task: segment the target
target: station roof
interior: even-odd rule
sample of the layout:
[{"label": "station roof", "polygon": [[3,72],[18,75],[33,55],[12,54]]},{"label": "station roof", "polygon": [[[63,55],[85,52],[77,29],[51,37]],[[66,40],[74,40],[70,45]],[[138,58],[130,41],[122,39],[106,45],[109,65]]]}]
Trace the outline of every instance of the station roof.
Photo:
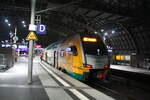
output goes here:
[{"label": "station roof", "polygon": [[[150,44],[149,46],[150,40],[150,15],[149,11],[150,11],[150,0],[37,0],[36,7],[37,14],[41,15],[42,19],[41,22],[47,25],[47,34],[44,36],[38,36],[41,38],[37,42],[42,44],[47,45],[59,39],[65,38],[73,34],[81,32],[98,32],[101,36],[105,38],[105,41],[109,48],[113,49],[117,52],[126,53],[135,53],[147,55],[150,55]],[[29,25],[30,21],[30,10],[31,0],[0,0],[1,3],[0,6],[1,26],[0,33],[6,33],[1,35],[1,37],[6,37],[6,34],[11,30],[6,27],[2,21],[6,17],[11,19],[12,23],[18,27],[19,36],[23,38],[27,35],[28,32],[27,29],[21,29],[21,25],[18,24],[19,20],[25,20]],[[1,40],[3,39],[5,38],[1,38]],[[13,30],[13,28],[10,29]]]}]

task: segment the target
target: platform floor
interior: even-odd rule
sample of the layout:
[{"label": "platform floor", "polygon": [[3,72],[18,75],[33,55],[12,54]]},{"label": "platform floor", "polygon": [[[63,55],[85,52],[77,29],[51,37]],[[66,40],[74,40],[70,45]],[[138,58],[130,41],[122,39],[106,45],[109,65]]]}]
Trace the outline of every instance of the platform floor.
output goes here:
[{"label": "platform floor", "polygon": [[33,81],[31,85],[28,85],[27,82],[27,75],[28,61],[26,57],[21,57],[17,60],[19,61],[13,67],[6,71],[2,72],[0,72],[0,100],[113,100],[115,99],[111,97],[86,85],[80,82],[61,72],[51,67],[45,63],[39,63],[39,59],[38,58],[34,59],[33,70]]},{"label": "platform floor", "polygon": [[32,85],[28,85],[27,82],[27,71],[28,63],[27,58],[23,57],[19,58],[17,63],[11,68],[3,72],[1,70],[0,75],[0,100],[49,100],[49,99],[44,89],[45,88],[41,88],[42,84],[40,80],[36,71],[37,68],[35,67],[34,66],[33,77],[33,83]]},{"label": "platform floor", "polygon": [[126,71],[140,73],[150,75],[150,70],[141,68],[134,67],[130,66],[116,65],[111,65],[110,68],[113,69]]}]

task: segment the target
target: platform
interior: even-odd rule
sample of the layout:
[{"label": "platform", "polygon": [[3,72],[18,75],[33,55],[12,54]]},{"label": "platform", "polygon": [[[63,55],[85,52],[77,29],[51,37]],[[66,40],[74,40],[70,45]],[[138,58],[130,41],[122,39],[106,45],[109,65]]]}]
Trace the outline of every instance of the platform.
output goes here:
[{"label": "platform", "polygon": [[113,69],[125,71],[137,73],[143,74],[150,75],[150,70],[141,68],[133,67],[129,66],[117,65],[111,65],[110,68]]},{"label": "platform", "polygon": [[113,100],[115,99],[103,93],[88,86],[57,70],[47,64],[43,62],[40,62],[38,58],[36,58],[34,59],[33,70],[33,83],[30,85],[27,84],[27,75],[28,61],[26,57],[21,57],[17,60],[19,61],[13,67],[6,71],[2,72],[0,72],[0,100]]}]

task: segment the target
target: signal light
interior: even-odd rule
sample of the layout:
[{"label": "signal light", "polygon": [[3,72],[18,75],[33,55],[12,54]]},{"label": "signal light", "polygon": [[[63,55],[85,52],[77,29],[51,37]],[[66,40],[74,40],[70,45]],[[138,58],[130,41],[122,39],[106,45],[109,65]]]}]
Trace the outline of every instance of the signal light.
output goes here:
[{"label": "signal light", "polygon": [[106,75],[105,74],[101,74],[97,77],[100,79],[105,79],[106,77]]},{"label": "signal light", "polygon": [[101,80],[103,78],[103,74],[100,74],[99,77]]},{"label": "signal light", "polygon": [[85,42],[97,42],[97,39],[95,38],[84,37],[83,40]]},{"label": "signal light", "polygon": [[41,48],[43,46],[39,45],[35,45],[35,48]]},{"label": "signal light", "polygon": [[107,65],[102,66],[105,68],[103,69],[107,69],[111,66]]},{"label": "signal light", "polygon": [[92,65],[87,64],[86,67],[87,68],[92,68]]}]

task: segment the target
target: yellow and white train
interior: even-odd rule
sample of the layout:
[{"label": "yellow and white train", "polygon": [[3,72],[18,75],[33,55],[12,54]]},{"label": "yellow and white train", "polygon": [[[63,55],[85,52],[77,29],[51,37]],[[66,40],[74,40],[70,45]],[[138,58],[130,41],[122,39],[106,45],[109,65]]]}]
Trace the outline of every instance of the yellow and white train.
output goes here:
[{"label": "yellow and white train", "polygon": [[42,58],[42,60],[65,72],[79,80],[86,81],[92,79],[90,78],[94,78],[103,79],[101,80],[107,79],[110,75],[110,65],[108,57],[108,55],[106,47],[103,42],[100,36],[92,34],[86,35],[81,34],[77,34],[75,35],[68,38],[68,39],[64,41],[60,41],[52,44],[45,49]]}]

